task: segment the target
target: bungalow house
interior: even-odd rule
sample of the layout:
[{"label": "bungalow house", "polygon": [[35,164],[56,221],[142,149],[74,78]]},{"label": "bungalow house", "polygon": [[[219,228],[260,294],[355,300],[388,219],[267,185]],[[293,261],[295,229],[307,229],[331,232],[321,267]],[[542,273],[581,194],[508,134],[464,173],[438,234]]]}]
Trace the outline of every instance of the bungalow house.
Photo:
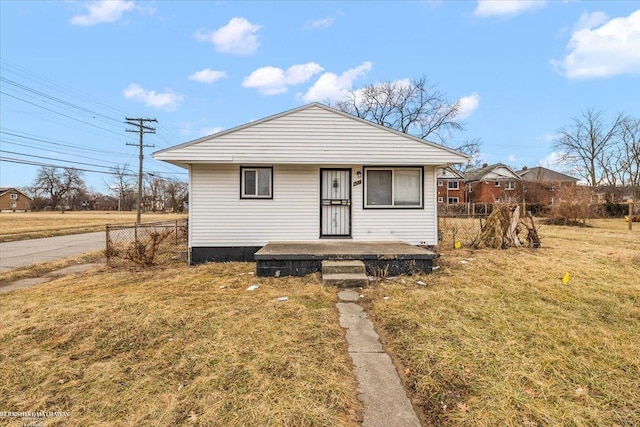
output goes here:
[{"label": "bungalow house", "polygon": [[187,168],[189,172],[189,259],[191,264],[209,261],[253,260],[256,252],[270,242],[335,242],[337,238],[347,242],[404,242],[413,245],[437,245],[437,168],[468,160],[465,155],[445,147],[395,131],[317,103],[313,103],[154,153],[154,158]]},{"label": "bungalow house", "polygon": [[521,177],[525,203],[530,204],[553,205],[558,196],[560,190],[563,188],[576,186],[578,179],[568,175],[560,173],[544,167],[538,167],[528,168],[526,167],[516,173]]},{"label": "bungalow house", "polygon": [[466,185],[466,198],[468,202],[475,203],[490,203],[490,204],[503,202],[514,203],[518,203],[521,192],[521,188],[519,188],[520,176],[506,165],[499,163],[489,165],[485,163],[482,168],[468,171],[465,175]]},{"label": "bungalow house", "polygon": [[31,210],[31,205],[32,199],[21,191],[14,188],[0,188],[0,211],[27,211]]},{"label": "bungalow house", "polygon": [[437,201],[439,205],[452,205],[466,202],[465,195],[465,181],[462,175],[450,167],[446,167],[437,169]]}]

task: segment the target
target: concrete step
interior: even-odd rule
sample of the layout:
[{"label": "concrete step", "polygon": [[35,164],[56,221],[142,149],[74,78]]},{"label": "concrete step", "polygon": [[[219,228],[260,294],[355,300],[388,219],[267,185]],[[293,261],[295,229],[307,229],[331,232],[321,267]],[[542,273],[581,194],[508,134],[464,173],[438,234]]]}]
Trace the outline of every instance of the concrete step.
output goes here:
[{"label": "concrete step", "polygon": [[362,274],[366,275],[365,265],[362,261],[356,260],[322,260],[322,270],[323,276],[326,274],[334,274],[345,273]]},{"label": "concrete step", "polygon": [[327,286],[348,287],[363,287],[368,286],[369,282],[367,275],[363,273],[331,273],[327,274],[323,273],[322,276],[323,280],[323,284]]}]

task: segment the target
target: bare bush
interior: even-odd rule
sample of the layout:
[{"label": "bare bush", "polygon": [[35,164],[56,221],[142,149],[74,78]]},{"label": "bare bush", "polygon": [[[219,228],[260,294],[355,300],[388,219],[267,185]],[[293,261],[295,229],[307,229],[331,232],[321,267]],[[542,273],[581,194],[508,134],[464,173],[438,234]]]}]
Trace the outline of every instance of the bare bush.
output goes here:
[{"label": "bare bush", "polygon": [[154,260],[162,242],[168,237],[173,234],[173,230],[169,229],[159,230],[152,229],[147,232],[145,236],[140,236],[125,249],[123,256],[124,258],[132,261],[142,266],[150,266],[154,264]]},{"label": "bare bush", "polygon": [[587,226],[590,220],[601,216],[602,214],[600,205],[592,201],[592,192],[589,187],[575,186],[567,186],[559,189],[557,196],[554,200],[554,204],[551,208],[548,223],[567,225],[576,225]]}]

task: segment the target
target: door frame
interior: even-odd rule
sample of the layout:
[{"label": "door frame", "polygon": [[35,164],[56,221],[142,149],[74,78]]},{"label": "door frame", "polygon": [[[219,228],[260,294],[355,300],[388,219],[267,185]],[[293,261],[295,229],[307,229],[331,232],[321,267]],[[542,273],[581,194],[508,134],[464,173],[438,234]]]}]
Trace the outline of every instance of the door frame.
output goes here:
[{"label": "door frame", "polygon": [[[353,204],[352,195],[352,168],[320,168],[319,173],[319,180],[320,184],[319,189],[319,200],[318,198],[320,214],[319,215],[319,238],[324,239],[348,239],[352,238],[352,208]],[[341,235],[331,234],[324,234],[324,230],[322,228],[323,216],[322,192],[324,183],[323,180],[323,171],[344,171],[348,172],[348,190],[349,204],[347,205],[348,213],[349,227],[348,234]]]}]

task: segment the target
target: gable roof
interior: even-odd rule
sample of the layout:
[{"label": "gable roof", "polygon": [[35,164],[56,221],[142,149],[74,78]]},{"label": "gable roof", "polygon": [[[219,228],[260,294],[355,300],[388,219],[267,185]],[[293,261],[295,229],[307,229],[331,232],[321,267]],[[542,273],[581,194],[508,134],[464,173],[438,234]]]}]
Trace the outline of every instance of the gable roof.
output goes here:
[{"label": "gable roof", "polygon": [[467,156],[447,147],[378,125],[319,103],[312,103],[215,134],[207,136],[153,153],[154,158],[182,166],[197,163],[278,164],[331,164],[342,165],[355,164],[378,165],[446,165],[468,161]]},{"label": "gable roof", "polygon": [[500,163],[495,163],[495,164],[484,166],[479,169],[470,170],[465,173],[465,180],[469,182],[487,180],[501,180],[512,179],[519,180],[520,176],[514,172],[511,168],[504,164]]},{"label": "gable roof", "polygon": [[27,195],[21,191],[13,187],[3,187],[1,188],[0,189],[0,196],[1,196],[7,193],[12,192],[18,193],[27,198],[30,200],[32,199]]},{"label": "gable roof", "polygon": [[540,166],[517,171],[517,173],[522,179],[527,181],[542,182],[577,182],[580,180],[573,177],[544,167],[540,167]]},{"label": "gable roof", "polygon": [[457,179],[461,180],[464,179],[463,175],[458,172],[455,170],[449,167],[442,167],[437,170],[437,178],[440,179]]}]

